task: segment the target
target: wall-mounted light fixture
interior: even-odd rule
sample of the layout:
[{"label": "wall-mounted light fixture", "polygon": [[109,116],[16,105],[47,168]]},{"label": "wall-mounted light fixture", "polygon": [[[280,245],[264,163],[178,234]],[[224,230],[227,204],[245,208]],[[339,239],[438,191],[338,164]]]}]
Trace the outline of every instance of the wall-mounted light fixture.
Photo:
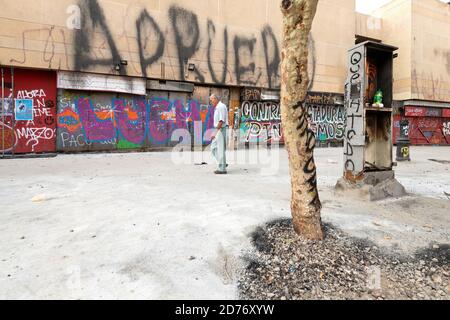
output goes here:
[{"label": "wall-mounted light fixture", "polygon": [[189,63],[188,68],[189,71],[195,71],[195,64],[191,63]]},{"label": "wall-mounted light fixture", "polygon": [[121,60],[117,63],[115,63],[114,68],[116,71],[120,71],[122,68],[122,66],[124,66],[128,65],[128,61],[126,60]]}]

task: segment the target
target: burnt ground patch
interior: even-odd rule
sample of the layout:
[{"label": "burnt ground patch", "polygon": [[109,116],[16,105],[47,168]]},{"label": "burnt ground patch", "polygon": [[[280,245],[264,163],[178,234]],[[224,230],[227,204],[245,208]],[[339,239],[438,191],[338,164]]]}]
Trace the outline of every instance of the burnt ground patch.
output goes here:
[{"label": "burnt ground patch", "polygon": [[291,219],[273,221],[262,227],[257,228],[251,235],[254,250],[243,256],[247,266],[241,274],[238,286],[241,299],[279,299],[284,300],[315,299],[450,299],[450,280],[449,276],[450,248],[449,244],[440,244],[434,243],[410,256],[402,256],[379,248],[369,240],[350,237],[341,230],[330,224],[324,225],[325,237],[324,241],[310,241],[298,236],[293,230]]}]

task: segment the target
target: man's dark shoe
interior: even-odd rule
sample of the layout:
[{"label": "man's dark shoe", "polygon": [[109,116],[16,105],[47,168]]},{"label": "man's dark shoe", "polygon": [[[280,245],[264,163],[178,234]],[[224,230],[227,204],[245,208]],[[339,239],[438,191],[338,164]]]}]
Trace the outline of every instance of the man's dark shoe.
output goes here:
[{"label": "man's dark shoe", "polygon": [[213,172],[216,174],[227,174],[227,171],[221,171],[217,170]]}]

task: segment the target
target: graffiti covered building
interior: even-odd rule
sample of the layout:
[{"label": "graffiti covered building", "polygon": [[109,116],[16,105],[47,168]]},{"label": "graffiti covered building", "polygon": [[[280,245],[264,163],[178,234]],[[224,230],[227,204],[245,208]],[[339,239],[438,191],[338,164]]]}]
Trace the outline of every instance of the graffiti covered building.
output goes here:
[{"label": "graffiti covered building", "polygon": [[[230,109],[230,124],[239,132],[238,137],[240,143],[283,141],[283,129],[280,122],[279,99],[282,19],[278,1],[200,0],[193,1],[171,0],[140,1],[134,0],[58,0],[40,1],[22,0],[20,7],[13,1],[3,1],[0,17],[0,65],[2,81],[0,104],[0,156],[13,154],[127,150],[165,148],[187,139],[176,135],[182,129],[197,137],[196,143],[209,144],[208,130],[212,127],[212,111],[208,99],[212,93],[217,93]],[[311,128],[315,131],[319,146],[341,145],[346,118],[341,105],[347,71],[347,50],[361,37],[376,39],[400,47],[399,55],[394,64],[394,98],[402,104],[394,122],[395,131],[402,116],[410,118],[413,143],[448,144],[450,74],[448,70],[448,33],[435,30],[450,30],[448,6],[436,0],[396,0],[370,17],[355,13],[355,0],[329,0],[320,2],[309,40],[309,94],[307,104]],[[242,18],[242,12],[252,12],[251,18]],[[430,45],[424,46],[425,39],[432,39]],[[417,48],[423,48],[422,55]]]},{"label": "graffiti covered building", "polygon": [[[2,72],[2,105],[0,129],[0,154],[99,151],[165,148],[181,141],[172,135],[182,128],[198,136],[201,143],[209,144],[207,132],[212,126],[212,111],[208,99],[211,93],[217,93],[229,107],[231,122],[239,109],[248,110],[239,126],[249,133],[245,139],[255,139],[266,129],[273,129],[278,138],[282,137],[278,101],[242,100],[242,91],[248,88],[278,91],[280,84],[280,51],[281,14],[278,2],[266,0],[255,2],[231,0],[206,1],[202,0],[188,2],[179,0],[142,2],[133,0],[57,0],[40,2],[26,0],[21,7],[10,1],[3,3],[0,19],[0,65]],[[331,32],[322,28],[330,19],[330,13],[339,11],[345,16],[354,16],[354,0],[331,0],[320,3],[314,27],[309,39],[311,88],[316,92],[340,93],[345,73],[345,50],[353,41],[354,21],[345,19]],[[15,114],[15,101],[23,98],[22,109],[33,114],[33,118],[22,118]],[[253,12],[251,19],[243,19],[241,12]],[[331,47],[336,52],[332,58],[326,53]]]}]

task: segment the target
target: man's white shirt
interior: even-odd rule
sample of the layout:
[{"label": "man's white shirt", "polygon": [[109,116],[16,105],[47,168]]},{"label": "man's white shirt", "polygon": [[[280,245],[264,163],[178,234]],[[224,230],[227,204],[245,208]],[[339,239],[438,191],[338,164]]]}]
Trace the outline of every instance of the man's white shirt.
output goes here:
[{"label": "man's white shirt", "polygon": [[227,126],[228,124],[228,112],[227,108],[225,104],[221,102],[219,102],[215,109],[214,116],[214,127],[217,128],[219,124],[220,121],[223,121],[223,127]]}]

